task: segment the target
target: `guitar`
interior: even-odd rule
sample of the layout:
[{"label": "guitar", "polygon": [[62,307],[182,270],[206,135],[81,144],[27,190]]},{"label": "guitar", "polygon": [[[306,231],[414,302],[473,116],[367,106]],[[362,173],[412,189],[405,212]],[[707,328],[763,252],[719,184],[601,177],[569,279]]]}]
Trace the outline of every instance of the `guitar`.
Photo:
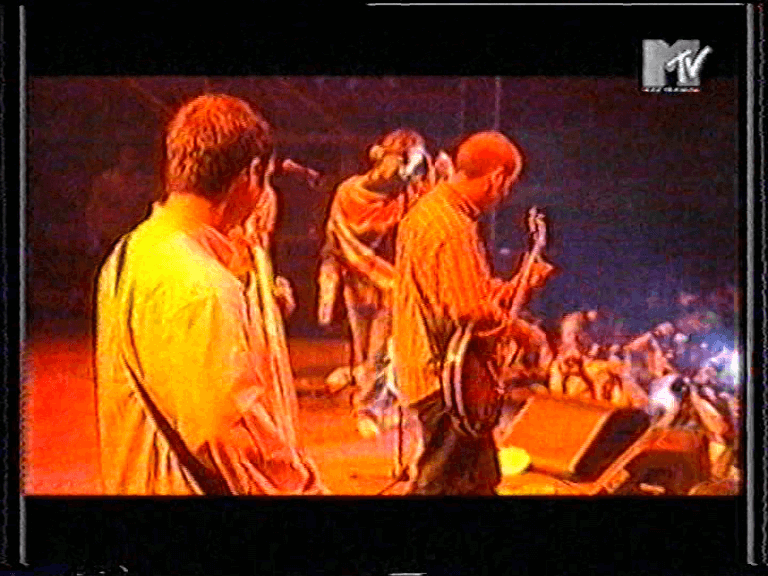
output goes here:
[{"label": "guitar", "polygon": [[[498,334],[504,327],[480,333],[475,331],[475,323],[471,322],[456,329],[449,342],[443,367],[441,380],[444,402],[456,425],[467,434],[477,438],[493,429],[498,421],[503,401],[504,390],[499,375],[498,366],[512,362],[519,348],[507,349],[507,344],[497,345],[490,336]],[[534,207],[529,210],[527,222],[533,246],[523,259],[516,286],[511,298],[509,314],[515,318],[522,308],[528,290],[534,262],[539,256],[546,243],[546,229],[544,215]],[[499,362],[499,349],[503,350],[504,361]]]}]

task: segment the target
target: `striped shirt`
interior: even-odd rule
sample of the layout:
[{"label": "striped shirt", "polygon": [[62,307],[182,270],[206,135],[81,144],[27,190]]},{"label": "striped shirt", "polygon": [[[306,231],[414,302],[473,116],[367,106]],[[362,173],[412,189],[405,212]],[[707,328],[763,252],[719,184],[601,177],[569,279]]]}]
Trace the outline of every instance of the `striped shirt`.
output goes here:
[{"label": "striped shirt", "polygon": [[397,275],[393,314],[394,365],[401,390],[410,402],[415,402],[440,389],[439,375],[448,344],[455,330],[469,321],[480,322],[485,329],[503,323],[505,313],[493,303],[494,294],[505,283],[492,276],[483,245],[480,238],[477,221],[481,212],[448,184],[441,182],[417,202],[400,223],[397,238],[395,267]]}]

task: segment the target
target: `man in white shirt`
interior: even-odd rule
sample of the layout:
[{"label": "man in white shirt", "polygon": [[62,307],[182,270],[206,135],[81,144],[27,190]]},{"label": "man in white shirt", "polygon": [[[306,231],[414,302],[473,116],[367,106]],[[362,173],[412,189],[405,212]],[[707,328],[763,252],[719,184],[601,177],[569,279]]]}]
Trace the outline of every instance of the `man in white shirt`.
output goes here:
[{"label": "man in white shirt", "polygon": [[290,305],[285,283],[275,282],[265,247],[275,215],[275,195],[269,182],[274,163],[271,126],[245,102],[226,95],[204,95],[184,105],[170,124],[166,137],[165,194],[147,219],[120,239],[101,269],[98,284],[96,338],[96,389],[104,492],[123,495],[282,494],[315,494],[324,492],[312,462],[300,451],[295,432],[297,402],[284,339],[280,301]]}]

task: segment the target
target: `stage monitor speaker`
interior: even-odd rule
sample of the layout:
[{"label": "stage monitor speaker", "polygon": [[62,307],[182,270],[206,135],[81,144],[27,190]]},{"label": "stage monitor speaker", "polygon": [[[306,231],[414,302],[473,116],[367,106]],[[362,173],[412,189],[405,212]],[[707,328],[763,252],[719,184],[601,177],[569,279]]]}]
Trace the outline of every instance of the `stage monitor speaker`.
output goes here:
[{"label": "stage monitor speaker", "polygon": [[650,419],[645,412],[637,409],[619,408],[604,402],[591,402],[573,398],[536,394],[528,399],[522,409],[499,436],[499,447],[517,447],[526,450],[531,458],[531,468],[566,479],[577,481],[593,481],[625,450],[649,427]]}]

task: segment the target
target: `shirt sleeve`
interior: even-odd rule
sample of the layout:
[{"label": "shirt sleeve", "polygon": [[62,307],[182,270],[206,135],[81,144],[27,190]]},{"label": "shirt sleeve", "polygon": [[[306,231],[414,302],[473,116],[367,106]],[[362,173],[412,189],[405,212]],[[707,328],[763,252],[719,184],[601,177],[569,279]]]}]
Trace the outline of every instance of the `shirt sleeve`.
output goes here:
[{"label": "shirt sleeve", "polygon": [[374,233],[381,234],[388,232],[402,219],[405,209],[405,197],[403,193],[392,196],[386,196],[367,190],[355,182],[341,185],[338,192],[341,210],[348,225],[358,234]]}]

